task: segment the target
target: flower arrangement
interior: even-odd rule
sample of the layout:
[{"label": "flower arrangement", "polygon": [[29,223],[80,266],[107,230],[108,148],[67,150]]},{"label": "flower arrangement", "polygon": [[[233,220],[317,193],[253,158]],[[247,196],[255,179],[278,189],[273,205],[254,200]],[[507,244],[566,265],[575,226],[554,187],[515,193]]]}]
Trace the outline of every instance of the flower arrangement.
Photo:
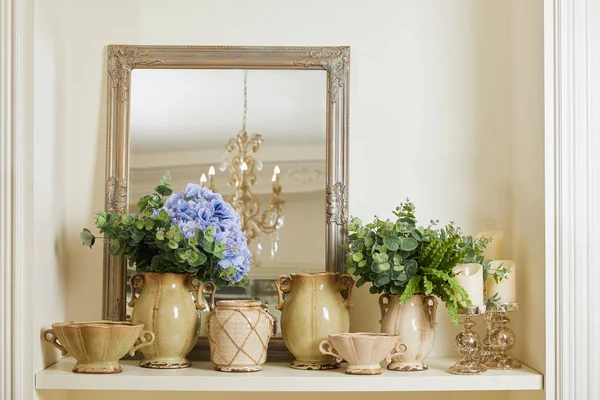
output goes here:
[{"label": "flower arrangement", "polygon": [[350,236],[346,245],[347,256],[346,267],[348,272],[358,277],[357,288],[368,282],[373,283],[369,291],[374,294],[384,292],[393,295],[400,295],[400,302],[404,303],[414,294],[431,294],[438,297],[445,303],[452,321],[457,324],[461,298],[468,307],[472,305],[466,292],[453,277],[453,270],[459,263],[484,263],[482,252],[488,242],[486,239],[476,241],[470,236],[463,236],[458,227],[451,223],[441,228],[437,226],[438,221],[432,221],[428,227],[419,226],[415,214],[415,206],[407,200],[395,209],[396,221],[382,220],[376,217],[372,223],[364,225],[360,219],[354,218],[349,225]]},{"label": "flower arrangement", "polygon": [[[183,191],[173,193],[169,183],[169,178],[165,175],[153,194],[143,196],[137,204],[139,208],[138,214],[100,212],[96,215],[95,224],[105,238],[110,240],[110,254],[114,256],[123,255],[128,258],[130,266],[135,266],[138,272],[171,273],[189,273],[196,276],[201,282],[212,281],[218,286],[229,285],[242,285],[247,284],[251,253],[248,248],[245,234],[242,230],[239,216],[229,204],[223,200],[221,195],[199,185],[190,183]],[[92,247],[98,238],[87,229],[83,229],[80,236],[84,245]]]}]

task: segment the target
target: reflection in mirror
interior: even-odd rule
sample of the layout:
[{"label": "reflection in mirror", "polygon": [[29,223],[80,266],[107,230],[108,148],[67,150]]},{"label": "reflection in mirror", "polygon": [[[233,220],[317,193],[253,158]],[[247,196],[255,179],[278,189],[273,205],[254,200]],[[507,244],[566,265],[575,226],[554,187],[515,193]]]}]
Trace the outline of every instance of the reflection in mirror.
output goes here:
[{"label": "reflection in mirror", "polygon": [[[274,70],[155,69],[134,69],[131,75],[130,130],[130,212],[137,212],[136,202],[142,195],[150,193],[165,173],[170,172],[173,191],[183,190],[188,182],[200,183],[220,193],[239,212],[253,255],[249,285],[245,288],[222,288],[216,299],[253,298],[274,306],[278,301],[273,281],[277,276],[294,272],[319,272],[325,270],[326,248],[325,196],[326,176],[326,71]],[[269,311],[277,317],[278,311],[271,307]]]}]

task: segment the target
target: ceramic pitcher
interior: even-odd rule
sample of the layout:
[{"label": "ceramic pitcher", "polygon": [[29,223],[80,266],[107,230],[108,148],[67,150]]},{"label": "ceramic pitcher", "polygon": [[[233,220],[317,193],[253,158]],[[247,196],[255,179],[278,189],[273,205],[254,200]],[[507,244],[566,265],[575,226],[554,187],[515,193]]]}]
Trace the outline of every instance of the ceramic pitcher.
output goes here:
[{"label": "ceramic pitcher", "polygon": [[277,320],[267,311],[268,306],[257,300],[226,300],[217,302],[216,308],[206,318],[206,334],[208,338],[211,352],[211,359],[217,371],[232,372],[250,372],[262,370],[262,366],[266,360],[269,339],[276,334]]},{"label": "ceramic pitcher", "polygon": [[392,362],[388,365],[388,369],[400,371],[422,371],[428,368],[423,362],[433,347],[435,336],[437,301],[436,297],[420,294],[411,296],[404,304],[400,304],[399,295],[382,294],[379,299],[379,304],[381,312],[381,332],[399,335],[401,343],[407,345],[407,350],[404,354],[392,356]]},{"label": "ceramic pitcher", "polygon": [[[162,273],[144,273],[132,276],[129,282],[132,294],[132,298],[129,304],[133,309],[131,318],[133,323],[142,323],[149,330],[155,333],[155,340],[152,345],[141,349],[145,359],[140,362],[140,366],[150,368],[166,369],[185,368],[192,365],[186,357],[197,341],[200,324],[198,310],[208,310],[204,295],[209,292],[213,303],[215,285],[211,281],[201,285],[191,274]],[[191,291],[196,292],[198,300],[194,301]],[[141,289],[140,297],[136,297],[136,289]]]},{"label": "ceramic pitcher", "polygon": [[[276,281],[276,286],[278,290],[279,302],[276,308],[282,311],[281,320],[282,333],[286,346],[296,359],[291,363],[291,368],[302,369],[328,369],[339,368],[339,364],[333,356],[321,354],[319,350],[320,341],[327,339],[330,334],[349,332],[349,310],[351,306],[351,292],[354,282],[350,275],[330,272],[312,274],[304,273],[292,274],[288,276],[280,276]],[[346,300],[341,295],[341,291],[347,291]]]}]

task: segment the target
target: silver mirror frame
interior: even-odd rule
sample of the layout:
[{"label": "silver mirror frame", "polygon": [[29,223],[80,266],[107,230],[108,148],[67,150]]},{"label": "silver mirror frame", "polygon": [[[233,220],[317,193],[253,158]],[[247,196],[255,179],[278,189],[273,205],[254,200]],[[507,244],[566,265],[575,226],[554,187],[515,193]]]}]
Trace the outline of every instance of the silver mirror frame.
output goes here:
[{"label": "silver mirror frame", "polygon": [[[128,209],[129,159],[130,152],[129,123],[131,82],[130,77],[133,69],[263,69],[325,70],[327,74],[327,91],[328,99],[326,111],[327,158],[326,187],[326,271],[344,272],[344,245],[347,234],[348,206],[348,118],[350,47],[263,47],[159,46],[109,45],[108,50],[108,90],[105,206],[106,212],[124,212]],[[106,243],[104,247],[103,294],[102,318],[112,320],[124,320],[126,316],[126,260],[122,257],[110,257]],[[273,339],[269,348],[285,350],[282,339]],[[208,346],[201,339],[195,354],[206,353],[200,349]]]}]

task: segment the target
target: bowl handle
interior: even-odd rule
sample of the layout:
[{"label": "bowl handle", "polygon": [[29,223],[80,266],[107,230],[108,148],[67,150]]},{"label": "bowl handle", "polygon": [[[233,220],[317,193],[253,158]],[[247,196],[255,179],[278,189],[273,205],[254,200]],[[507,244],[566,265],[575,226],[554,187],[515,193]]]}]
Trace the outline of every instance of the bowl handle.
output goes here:
[{"label": "bowl handle", "polygon": [[322,340],[319,346],[320,353],[328,355],[335,357],[337,363],[338,362],[339,363],[343,361],[343,360],[337,352],[332,346],[329,340]]},{"label": "bowl handle", "polygon": [[392,361],[392,357],[396,355],[402,355],[406,353],[408,349],[406,345],[399,342],[395,345],[395,347],[394,348],[388,356],[386,356],[385,360],[388,364]]},{"label": "bowl handle", "polygon": [[143,330],[140,334],[140,335],[136,342],[129,352],[130,356],[134,357],[135,351],[143,347],[145,347],[154,343],[155,339],[155,335],[152,331]]},{"label": "bowl handle", "polygon": [[42,338],[48,342],[54,347],[59,350],[60,350],[62,355],[65,356],[69,353],[67,351],[59,342],[58,344],[58,339],[53,329],[48,329],[42,332]]}]

